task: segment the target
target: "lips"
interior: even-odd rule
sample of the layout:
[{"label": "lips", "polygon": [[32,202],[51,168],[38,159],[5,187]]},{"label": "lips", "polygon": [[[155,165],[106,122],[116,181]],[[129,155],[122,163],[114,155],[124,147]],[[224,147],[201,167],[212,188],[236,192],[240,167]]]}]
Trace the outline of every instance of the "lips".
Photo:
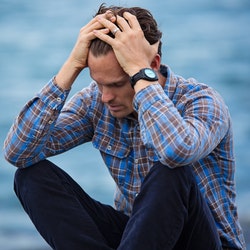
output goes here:
[{"label": "lips", "polygon": [[113,112],[117,112],[121,110],[122,108],[122,106],[120,105],[108,105],[109,110]]}]

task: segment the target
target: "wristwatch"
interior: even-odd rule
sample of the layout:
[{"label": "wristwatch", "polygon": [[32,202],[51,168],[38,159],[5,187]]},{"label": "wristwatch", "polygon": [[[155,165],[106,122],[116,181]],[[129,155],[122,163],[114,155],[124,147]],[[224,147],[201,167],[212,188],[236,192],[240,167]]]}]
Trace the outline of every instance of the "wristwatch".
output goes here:
[{"label": "wristwatch", "polygon": [[158,77],[154,70],[150,68],[144,68],[139,71],[139,72],[134,75],[130,77],[130,82],[133,89],[135,85],[138,80],[143,79],[149,81],[157,81],[158,79]]}]

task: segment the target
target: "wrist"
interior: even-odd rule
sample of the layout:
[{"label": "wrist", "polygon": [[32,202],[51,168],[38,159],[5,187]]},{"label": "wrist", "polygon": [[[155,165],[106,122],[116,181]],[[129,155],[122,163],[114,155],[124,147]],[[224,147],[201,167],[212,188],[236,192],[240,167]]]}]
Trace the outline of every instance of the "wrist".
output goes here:
[{"label": "wrist", "polygon": [[84,68],[88,67],[81,62],[81,61],[76,59],[71,56],[66,60],[67,61],[63,64],[71,70],[75,72],[78,72],[78,75]]},{"label": "wrist", "polygon": [[82,68],[75,67],[77,66],[69,60],[67,60],[61,68],[55,78],[55,81],[58,86],[64,90],[66,90],[70,89],[78,75],[79,75],[82,69]]},{"label": "wrist", "polygon": [[153,69],[149,68],[142,68],[136,73],[130,77],[130,82],[133,89],[137,83],[138,82],[144,82],[143,85],[147,85],[158,81],[158,76],[156,72]]}]

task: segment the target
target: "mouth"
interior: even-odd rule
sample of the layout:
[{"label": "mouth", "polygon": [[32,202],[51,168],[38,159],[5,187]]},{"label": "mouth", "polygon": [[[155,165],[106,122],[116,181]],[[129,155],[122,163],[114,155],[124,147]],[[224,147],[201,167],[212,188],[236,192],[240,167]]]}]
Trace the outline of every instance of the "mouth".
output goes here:
[{"label": "mouth", "polygon": [[122,107],[123,109],[122,105],[108,105],[108,109],[112,112],[116,112],[121,111]]}]

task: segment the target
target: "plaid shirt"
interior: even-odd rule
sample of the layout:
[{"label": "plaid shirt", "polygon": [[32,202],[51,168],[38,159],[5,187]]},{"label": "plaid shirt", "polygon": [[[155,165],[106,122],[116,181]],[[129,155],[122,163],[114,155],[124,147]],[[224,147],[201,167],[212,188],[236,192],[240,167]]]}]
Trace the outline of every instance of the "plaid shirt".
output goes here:
[{"label": "plaid shirt", "polygon": [[101,95],[95,82],[74,95],[68,103],[64,104],[69,91],[62,91],[51,81],[31,100],[24,107],[10,130],[5,143],[5,157],[13,164],[19,167],[27,167],[47,157],[61,153],[88,141],[92,141],[94,147],[99,150],[108,169],[116,183],[115,208],[129,215],[133,206],[133,202],[140,189],[141,184],[155,161],[159,161],[171,168],[187,165],[192,166],[199,186],[214,216],[223,245],[241,249],[245,249],[245,245],[238,219],[235,201],[235,183],[234,179],[235,165],[233,146],[232,126],[227,108],[219,94],[205,84],[198,83],[195,79],[185,79],[172,73],[169,68],[164,66],[161,73],[167,77],[164,89],[158,84],[151,85],[135,95],[133,105],[138,114],[138,120],[131,116],[120,119],[113,117],[101,100]]}]

